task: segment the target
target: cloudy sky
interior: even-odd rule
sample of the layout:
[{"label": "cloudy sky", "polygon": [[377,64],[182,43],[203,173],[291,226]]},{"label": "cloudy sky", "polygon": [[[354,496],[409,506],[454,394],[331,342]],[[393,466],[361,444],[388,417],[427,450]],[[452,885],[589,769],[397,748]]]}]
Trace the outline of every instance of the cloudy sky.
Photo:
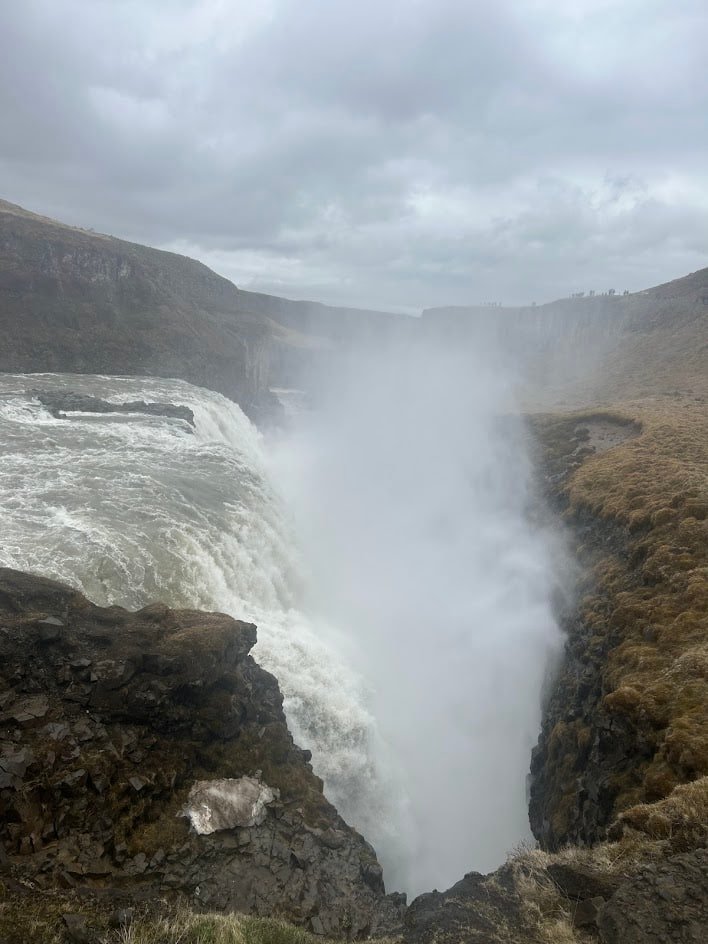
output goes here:
[{"label": "cloudy sky", "polygon": [[708,265],[708,3],[704,0],[164,0],[19,0],[0,4],[0,197],[69,222],[194,255],[243,287],[336,303],[414,311],[433,304],[542,301],[583,289],[639,289]]}]

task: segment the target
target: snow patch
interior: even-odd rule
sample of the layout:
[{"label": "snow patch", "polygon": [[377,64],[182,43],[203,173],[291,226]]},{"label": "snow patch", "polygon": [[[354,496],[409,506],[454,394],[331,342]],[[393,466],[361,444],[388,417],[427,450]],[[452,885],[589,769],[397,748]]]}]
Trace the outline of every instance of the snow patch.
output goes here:
[{"label": "snow patch", "polygon": [[267,814],[267,807],[279,798],[279,791],[252,777],[244,777],[236,779],[222,779],[195,782],[191,789],[185,806],[179,815],[188,818],[195,831],[201,835],[208,835],[220,830],[254,826],[262,823]]}]

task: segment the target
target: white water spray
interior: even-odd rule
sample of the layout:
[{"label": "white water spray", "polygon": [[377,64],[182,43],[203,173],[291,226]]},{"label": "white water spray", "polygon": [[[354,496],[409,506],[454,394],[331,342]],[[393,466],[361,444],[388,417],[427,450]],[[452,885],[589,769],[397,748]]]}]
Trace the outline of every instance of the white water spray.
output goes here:
[{"label": "white water spray", "polygon": [[452,884],[469,870],[493,870],[519,841],[529,837],[525,790],[530,754],[540,726],[542,686],[550,655],[559,645],[559,632],[550,607],[554,588],[553,539],[530,520],[536,502],[523,425],[514,412],[512,370],[491,345],[458,356],[427,341],[424,346],[404,345],[337,363],[323,381],[324,405],[281,443],[279,479],[290,483],[289,495],[312,572],[310,607],[344,632],[349,660],[369,683],[373,709],[384,738],[405,778],[409,840],[404,863],[385,844],[376,846],[389,874],[412,893]]},{"label": "white water spray", "polygon": [[[471,869],[493,868],[527,831],[524,785],[531,747],[539,726],[539,695],[547,658],[559,635],[550,614],[551,569],[546,538],[528,524],[530,472],[517,423],[509,418],[508,384],[503,372],[487,370],[481,357],[473,366],[427,350],[422,357],[409,351],[397,364],[371,358],[330,385],[327,405],[275,445],[265,443],[237,406],[220,396],[177,381],[91,377],[3,377],[0,383],[0,499],[4,519],[0,563],[70,582],[98,603],[139,607],[157,598],[173,605],[221,610],[259,625],[255,657],[279,679],[291,728],[298,743],[313,750],[313,765],[340,812],[374,844],[385,868],[388,887],[417,892],[450,884]],[[140,399],[185,404],[195,412],[196,432],[179,420],[138,415],[81,416],[58,421],[25,393],[32,387],[69,390],[119,401]],[[294,531],[279,492],[292,504]]]}]

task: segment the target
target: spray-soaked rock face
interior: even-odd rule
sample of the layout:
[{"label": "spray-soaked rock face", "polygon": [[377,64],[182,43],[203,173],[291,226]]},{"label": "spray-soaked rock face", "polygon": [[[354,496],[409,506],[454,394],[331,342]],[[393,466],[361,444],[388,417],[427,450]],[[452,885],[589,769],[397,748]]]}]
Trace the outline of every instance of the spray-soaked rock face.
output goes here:
[{"label": "spray-soaked rock face", "polygon": [[242,777],[237,779],[221,779],[210,781],[200,781],[194,784],[189,793],[187,803],[181,812],[182,816],[188,818],[194,830],[201,835],[207,835],[222,830],[260,825],[266,817],[267,807],[279,797],[279,791],[272,789],[255,777]]},{"label": "spray-soaked rock face", "polygon": [[117,890],[131,901],[181,895],[200,907],[265,915],[277,913],[320,933],[358,937],[377,929],[395,929],[401,903],[385,898],[381,869],[372,848],[341,819],[325,797],[309,763],[309,753],[296,747],[286,725],[277,681],[255,663],[249,653],[256,640],[255,626],[222,615],[149,606],[133,614],[119,607],[99,608],[64,584],[0,568],[0,867],[11,872],[18,888],[31,887],[50,894],[59,888],[106,894]]}]

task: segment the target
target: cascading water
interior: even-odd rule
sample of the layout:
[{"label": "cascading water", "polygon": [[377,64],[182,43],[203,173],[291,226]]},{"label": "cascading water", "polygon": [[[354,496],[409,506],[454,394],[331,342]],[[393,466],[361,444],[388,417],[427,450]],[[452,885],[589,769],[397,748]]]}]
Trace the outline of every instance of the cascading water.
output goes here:
[{"label": "cascading water", "polygon": [[409,828],[405,863],[390,858],[406,889],[416,892],[450,885],[471,869],[492,871],[520,841],[530,839],[525,793],[530,756],[541,723],[541,689],[561,639],[551,603],[558,586],[563,551],[555,533],[542,526],[525,428],[516,404],[515,387],[523,373],[513,352],[481,335],[477,344],[457,350],[428,336],[330,358],[317,384],[321,405],[273,450],[276,479],[284,483],[311,574],[308,610],[341,629],[348,660],[368,682],[371,708],[406,784]]},{"label": "cascading water", "polygon": [[[539,695],[548,656],[559,636],[550,612],[552,581],[546,538],[527,524],[529,468],[513,422],[499,419],[500,387],[477,365],[476,381],[450,385],[456,371],[427,353],[394,370],[388,361],[368,362],[366,378],[334,386],[329,405],[315,417],[302,417],[288,436],[267,444],[235,404],[214,393],[174,380],[47,375],[0,378],[0,505],[4,521],[0,563],[70,582],[96,602],[137,608],[157,599],[174,606],[221,610],[258,624],[257,659],[278,678],[296,742],[313,751],[313,766],[342,815],[373,843],[383,863],[388,886],[415,892],[450,884],[468,870],[494,867],[527,830],[523,783],[540,718]],[[139,414],[74,415],[56,420],[28,390],[73,391],[119,402],[145,400],[188,405],[195,413],[195,430],[182,420]]]},{"label": "cascading water", "polygon": [[[313,767],[325,782],[328,798],[365,834],[396,844],[393,798],[380,757],[375,723],[366,706],[360,677],[340,659],[328,639],[329,627],[313,624],[300,609],[303,579],[295,541],[281,502],[268,480],[261,436],[236,405],[219,395],[178,381],[49,375],[0,377],[0,504],[3,525],[0,564],[37,573],[73,584],[95,602],[137,608],[157,599],[176,607],[218,610],[258,624],[258,642],[253,656],[279,679],[290,726],[297,743],[313,751]],[[119,402],[141,400],[186,404],[195,412],[195,430],[181,420],[135,414],[71,414],[69,419],[56,419],[26,392],[34,388],[77,392]]]}]

